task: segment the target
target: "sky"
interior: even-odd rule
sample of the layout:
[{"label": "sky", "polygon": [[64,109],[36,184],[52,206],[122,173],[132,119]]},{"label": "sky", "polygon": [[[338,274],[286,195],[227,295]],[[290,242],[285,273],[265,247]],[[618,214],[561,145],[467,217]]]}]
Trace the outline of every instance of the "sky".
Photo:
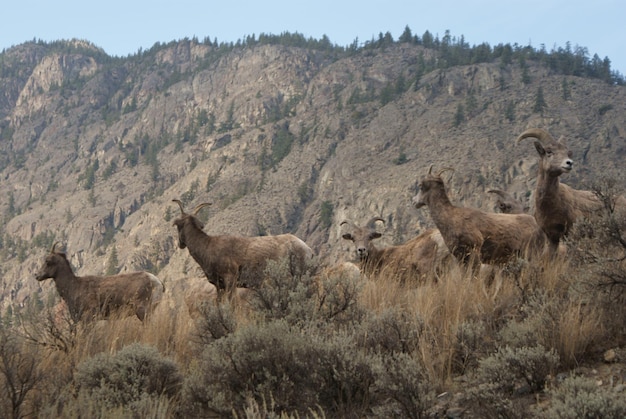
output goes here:
[{"label": "sky", "polygon": [[220,0],[110,0],[104,1],[64,0],[14,0],[5,2],[0,7],[3,18],[0,27],[0,51],[34,39],[48,42],[75,38],[88,41],[103,49],[109,55],[123,57],[151,47],[155,44],[196,37],[201,41],[207,38],[221,42],[235,42],[250,35],[269,34],[278,35],[284,32],[298,33],[316,39],[326,35],[334,45],[347,46],[357,40],[361,43],[378,38],[379,34],[389,32],[396,41],[407,26],[419,37],[427,30],[441,39],[448,29],[453,37],[462,37],[471,46],[485,42],[492,46],[509,43],[540,48],[543,44],[547,50],[566,46],[587,48],[589,59],[596,54],[602,59],[609,57],[612,69],[626,76],[626,0],[393,0],[322,0],[303,2],[295,0]]}]

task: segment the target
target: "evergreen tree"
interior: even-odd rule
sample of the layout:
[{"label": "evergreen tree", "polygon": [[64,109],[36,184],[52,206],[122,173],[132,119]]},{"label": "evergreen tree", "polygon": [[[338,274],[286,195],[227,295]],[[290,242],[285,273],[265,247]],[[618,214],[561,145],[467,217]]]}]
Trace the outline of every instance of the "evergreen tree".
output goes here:
[{"label": "evergreen tree", "polygon": [[566,78],[564,77],[562,81],[562,96],[564,100],[569,100],[571,97],[571,93],[569,84]]},{"label": "evergreen tree", "polygon": [[510,44],[507,44],[502,47],[500,59],[501,59],[501,66],[506,66],[512,64],[513,52],[512,48]]},{"label": "evergreen tree", "polygon": [[236,125],[234,117],[234,114],[235,104],[233,100],[228,108],[226,121],[222,122],[218,131],[219,133],[223,133],[231,130],[237,127],[234,125]]},{"label": "evergreen tree", "polygon": [[398,96],[402,94],[406,89],[406,82],[405,78],[403,74],[402,75],[401,73],[396,81],[395,91],[395,95]]},{"label": "evergreen tree", "polygon": [[535,98],[535,103],[533,108],[533,112],[536,112],[543,116],[543,113],[547,105],[544,98],[544,95],[542,87],[540,86],[537,91]]},{"label": "evergreen tree", "polygon": [[420,85],[421,78],[423,74],[423,67],[420,67],[416,73],[414,78],[413,85],[413,90],[416,91],[419,89]]},{"label": "evergreen tree", "polygon": [[505,115],[506,119],[510,122],[514,122],[515,118],[515,105],[513,101],[509,101],[506,106],[505,111]]},{"label": "evergreen tree", "polygon": [[118,258],[117,251],[115,246],[113,246],[111,253],[107,262],[107,265],[105,274],[108,275],[114,275],[118,273],[118,265],[119,263]]},{"label": "evergreen tree", "polygon": [[454,127],[458,127],[465,119],[465,113],[464,108],[462,104],[459,104],[456,111],[454,121]]},{"label": "evergreen tree", "polygon": [[413,38],[411,30],[408,25],[407,25],[404,30],[404,31],[401,35],[398,40],[401,43],[409,43],[413,42]]},{"label": "evergreen tree", "polygon": [[504,75],[501,75],[499,79],[499,84],[501,92],[502,91],[506,90],[507,85],[506,82]]},{"label": "evergreen tree", "polygon": [[10,326],[12,324],[13,320],[13,310],[12,305],[8,305],[6,309],[5,314],[2,318],[2,324],[6,327]]},{"label": "evergreen tree", "polygon": [[394,97],[394,89],[391,83],[387,83],[383,89],[381,90],[380,97],[380,102],[382,106],[383,106],[392,101]]},{"label": "evergreen tree", "polygon": [[331,201],[323,201],[321,205],[320,222],[323,228],[328,230],[332,224],[334,213],[334,209],[333,205]]},{"label": "evergreen tree", "polygon": [[433,48],[434,46],[434,39],[432,34],[427,30],[423,33],[422,40],[424,47],[429,48]]},{"label": "evergreen tree", "polygon": [[475,96],[473,91],[470,91],[469,95],[466,98],[465,105],[467,110],[467,114],[470,118],[475,115],[476,112],[478,108],[478,101]]},{"label": "evergreen tree", "polygon": [[529,70],[528,66],[524,57],[522,55],[519,60],[520,67],[522,70],[522,82],[525,84],[529,84],[531,81]]},{"label": "evergreen tree", "polygon": [[16,215],[15,199],[14,196],[13,191],[10,191],[9,194],[8,199],[9,197],[8,207],[6,210],[6,215],[8,219],[14,218],[12,217]]}]

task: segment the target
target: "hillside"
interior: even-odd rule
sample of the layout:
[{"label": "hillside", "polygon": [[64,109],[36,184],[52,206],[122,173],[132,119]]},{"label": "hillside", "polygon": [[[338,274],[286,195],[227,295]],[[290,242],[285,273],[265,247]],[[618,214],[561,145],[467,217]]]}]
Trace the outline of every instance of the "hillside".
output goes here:
[{"label": "hillside", "polygon": [[[347,218],[359,222],[376,214],[388,220],[383,243],[402,242],[432,224],[427,211],[410,207],[415,181],[430,165],[455,168],[450,191],[456,202],[492,210],[493,203],[485,191],[495,187],[508,189],[525,201],[533,189],[536,155],[531,142],[516,145],[513,139],[527,127],[544,127],[556,136],[565,136],[574,152],[575,170],[562,180],[579,187],[603,176],[618,177],[626,154],[626,87],[591,78],[559,74],[536,60],[502,60],[439,68],[437,52],[420,44],[398,42],[379,48],[365,48],[350,52],[269,44],[224,47],[184,40],[121,59],[111,58],[88,43],[22,44],[3,53],[0,83],[0,184],[2,224],[0,235],[1,309],[20,304],[40,288],[32,276],[52,242],[61,241],[78,273],[104,273],[115,249],[118,271],[145,269],[156,272],[167,282],[182,278],[184,265],[196,270],[186,251],[177,250],[171,219],[179,210],[171,200],[179,197],[189,206],[208,201],[214,204],[205,214],[207,232],[251,235],[293,232],[311,245],[325,264],[352,258],[351,247],[340,239],[340,222]],[[543,95],[543,106],[537,110],[537,94]]]}]

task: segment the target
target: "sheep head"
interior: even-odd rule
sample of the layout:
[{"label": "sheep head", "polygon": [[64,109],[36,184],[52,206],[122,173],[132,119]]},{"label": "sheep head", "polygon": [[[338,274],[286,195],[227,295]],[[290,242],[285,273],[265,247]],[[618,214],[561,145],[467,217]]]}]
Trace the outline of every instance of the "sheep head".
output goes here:
[{"label": "sheep head", "polygon": [[570,172],[573,167],[572,153],[567,146],[564,137],[560,137],[558,141],[553,138],[546,130],[539,128],[533,128],[527,130],[520,134],[516,141],[517,143],[526,138],[535,138],[534,144],[540,158],[540,170],[552,176],[560,176],[561,174]]},{"label": "sheep head", "polygon": [[381,237],[381,233],[376,230],[376,223],[380,221],[384,223],[384,219],[380,217],[372,217],[364,227],[360,227],[349,221],[345,220],[341,222],[340,227],[345,224],[349,225],[351,230],[342,235],[343,239],[352,241],[355,245],[357,254],[359,260],[363,260],[367,258],[370,241]]},{"label": "sheep head", "polygon": [[431,190],[440,190],[445,192],[445,188],[443,180],[441,176],[445,171],[454,171],[454,168],[443,168],[436,174],[432,174],[432,165],[431,165],[426,176],[417,184],[418,193],[412,199],[413,206],[418,209],[428,204],[429,197],[431,193]]},{"label": "sheep head", "polygon": [[51,278],[55,278],[60,267],[62,263],[67,263],[67,258],[64,252],[56,252],[55,249],[58,243],[54,243],[49,253],[46,257],[42,266],[37,273],[35,277],[37,281],[42,281]]},{"label": "sheep head", "polygon": [[186,213],[184,210],[183,203],[177,199],[173,199],[172,201],[177,203],[180,207],[181,215],[180,217],[174,220],[173,225],[177,227],[179,240],[179,248],[183,249],[187,247],[184,228],[185,225],[190,224],[202,231],[205,225],[197,217],[198,212],[204,207],[212,204],[210,203],[203,203],[199,204],[193,209],[191,213]]},{"label": "sheep head", "polygon": [[502,213],[509,214],[522,214],[526,212],[526,209],[523,204],[512,196],[512,195],[505,191],[497,189],[494,189],[487,192],[497,195],[496,204]]}]

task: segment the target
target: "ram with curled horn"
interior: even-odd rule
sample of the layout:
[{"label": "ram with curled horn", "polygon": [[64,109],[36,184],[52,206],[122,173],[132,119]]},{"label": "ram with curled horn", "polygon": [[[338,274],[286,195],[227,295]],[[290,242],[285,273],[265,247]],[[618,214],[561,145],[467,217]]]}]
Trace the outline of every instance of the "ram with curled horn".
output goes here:
[{"label": "ram with curled horn", "polygon": [[373,217],[361,228],[350,220],[341,221],[340,227],[346,225],[342,238],[354,244],[360,270],[367,277],[380,276],[393,277],[405,282],[413,280],[421,281],[428,278],[434,278],[438,268],[442,266],[449,253],[438,230],[430,229],[403,244],[379,248],[372,241],[379,238],[383,235],[377,230],[377,222],[385,223],[383,217]]},{"label": "ram with curled horn", "polygon": [[458,260],[465,264],[481,262],[488,264],[498,264],[507,262],[518,256],[531,257],[539,253],[543,253],[545,242],[545,236],[532,216],[525,214],[500,214],[482,211],[476,208],[456,206],[452,204],[446,192],[444,182],[441,177],[443,170],[434,175],[431,170],[418,182],[418,193],[412,199],[413,205],[417,208],[428,206],[432,219],[439,230],[447,247]]},{"label": "ram with curled horn", "polygon": [[42,266],[35,277],[39,282],[52,277],[59,294],[67,305],[71,316],[74,320],[90,321],[115,315],[119,317],[136,315],[141,321],[145,321],[162,299],[164,291],[163,283],[153,274],[146,272],[136,272],[106,276],[76,276],[64,252],[55,250],[58,243],[54,243]]},{"label": "ram with curled horn", "polygon": [[251,288],[258,288],[264,280],[265,270],[268,261],[288,260],[291,275],[301,275],[305,272],[313,257],[313,251],[304,241],[292,234],[283,234],[270,236],[209,235],[203,231],[204,225],[197,217],[199,210],[211,204],[203,203],[196,206],[191,213],[186,213],[182,202],[177,199],[173,199],[180,206],[181,216],[172,222],[178,232],[179,247],[188,249],[189,253],[203,271],[208,281],[216,287],[218,293],[217,298],[219,302],[225,292],[232,294],[236,287]]},{"label": "ram with curled horn", "polygon": [[[594,192],[586,190],[578,190],[560,182],[560,176],[571,171],[574,165],[571,151],[566,144],[565,138],[561,137],[558,141],[544,129],[538,128],[531,128],[519,135],[516,141],[518,143],[527,138],[535,138],[534,145],[539,157],[538,166],[538,171],[534,196],[535,202],[534,216],[549,240],[550,250],[554,253],[558,249],[560,241],[566,236],[578,218],[589,218],[599,214],[605,205]],[[626,211],[626,198],[619,196],[614,198],[617,211]]]}]

